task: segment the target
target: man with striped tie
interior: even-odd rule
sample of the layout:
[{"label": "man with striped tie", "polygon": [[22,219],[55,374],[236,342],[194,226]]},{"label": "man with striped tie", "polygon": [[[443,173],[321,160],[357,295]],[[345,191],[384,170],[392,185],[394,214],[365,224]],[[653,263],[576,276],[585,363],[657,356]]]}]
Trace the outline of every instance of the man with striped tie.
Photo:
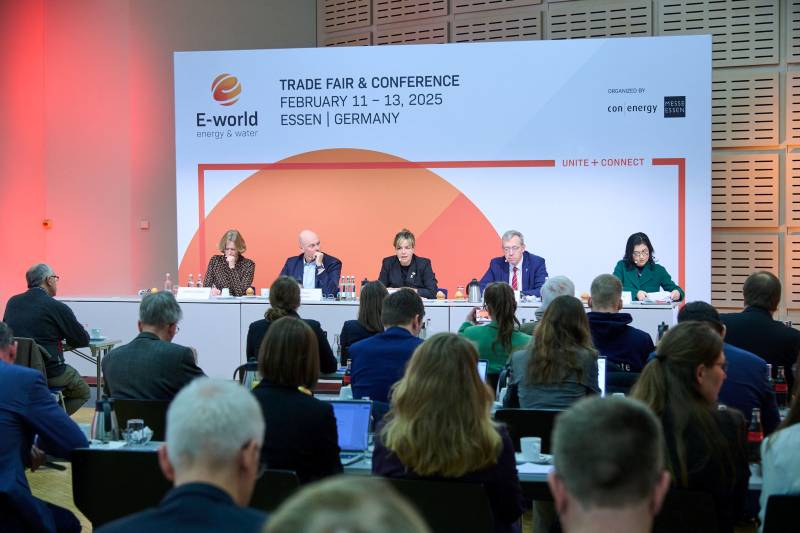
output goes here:
[{"label": "man with striped tie", "polygon": [[504,233],[501,240],[503,256],[493,258],[486,272],[480,281],[481,292],[490,282],[506,282],[510,284],[512,289],[521,291],[522,295],[530,296],[531,295],[540,296],[540,289],[547,278],[547,272],[544,258],[531,254],[525,250],[524,236],[518,230],[509,230]]}]

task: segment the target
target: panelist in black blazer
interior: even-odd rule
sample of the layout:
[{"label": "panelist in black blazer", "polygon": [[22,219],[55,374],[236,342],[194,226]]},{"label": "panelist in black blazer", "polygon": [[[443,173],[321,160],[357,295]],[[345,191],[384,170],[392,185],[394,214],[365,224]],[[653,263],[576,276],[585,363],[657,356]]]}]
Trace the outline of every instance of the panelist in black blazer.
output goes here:
[{"label": "panelist in black blazer", "polygon": [[414,252],[415,246],[415,237],[408,229],[404,229],[396,234],[394,241],[396,255],[384,258],[379,276],[379,280],[388,288],[401,288],[406,287],[414,289],[422,298],[435,298],[437,290],[437,281],[429,259],[416,256]]},{"label": "panelist in black blazer", "polygon": [[[274,281],[270,289],[269,299],[271,307],[266,311],[264,319],[258,320],[250,324],[246,341],[246,354],[249,361],[255,361],[260,347],[272,323],[285,316],[291,316],[299,319],[297,312],[301,302],[299,284],[292,278],[283,276]],[[311,328],[317,338],[319,359],[319,368],[321,372],[326,374],[336,372],[337,368],[337,363],[326,335],[318,321],[309,319],[304,320]]]},{"label": "panelist in black blazer", "polygon": [[318,379],[319,371],[316,339],[310,327],[301,320],[291,317],[283,317],[274,322],[259,350],[258,367],[263,379],[252,392],[261,406],[266,428],[261,461],[270,469],[294,470],[302,483],[343,472],[339,453],[337,424],[331,404],[314,398],[311,391]]}]

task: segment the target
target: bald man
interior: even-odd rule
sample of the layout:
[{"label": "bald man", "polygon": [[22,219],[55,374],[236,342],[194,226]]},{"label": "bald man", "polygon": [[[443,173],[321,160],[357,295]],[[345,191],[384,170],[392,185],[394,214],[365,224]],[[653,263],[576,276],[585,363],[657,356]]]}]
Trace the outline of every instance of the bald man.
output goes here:
[{"label": "bald man", "polygon": [[321,252],[320,245],[320,239],[316,233],[310,230],[302,230],[299,235],[299,245],[302,253],[298,256],[289,257],[279,275],[293,277],[304,288],[320,288],[324,297],[336,297],[338,293],[338,285],[341,274],[342,264],[340,260],[330,255]]}]

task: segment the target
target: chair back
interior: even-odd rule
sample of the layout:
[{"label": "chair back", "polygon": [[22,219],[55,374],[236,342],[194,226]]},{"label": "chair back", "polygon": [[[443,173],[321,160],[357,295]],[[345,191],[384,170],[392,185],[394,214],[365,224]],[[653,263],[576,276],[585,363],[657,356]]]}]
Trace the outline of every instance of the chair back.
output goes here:
[{"label": "chair back", "polygon": [[660,512],[655,518],[652,533],[671,533],[679,531],[683,533],[704,533],[717,531],[715,506],[712,496],[708,493],[677,489],[672,489],[668,492]]},{"label": "chair back", "polygon": [[143,419],[145,426],[149,427],[153,432],[152,440],[157,441],[164,441],[166,438],[166,417],[167,411],[170,401],[164,400],[114,399],[114,410],[115,410],[120,429],[125,430],[128,419]]},{"label": "chair back", "polygon": [[562,411],[558,410],[546,410],[503,408],[496,411],[494,415],[495,420],[505,424],[517,452],[521,451],[520,446],[520,439],[524,437],[540,437],[542,441],[541,448],[542,453],[551,453],[551,438],[555,417]]},{"label": "chair back", "polygon": [[459,482],[395,479],[390,478],[386,480],[415,507],[428,524],[433,533],[470,532],[489,532],[494,530],[494,521],[491,507],[484,486],[480,484]]},{"label": "chair back", "polygon": [[797,521],[797,511],[800,507],[800,494],[794,494],[792,495],[772,495],[768,498],[763,529],[763,533],[782,533],[798,530]]},{"label": "chair back", "polygon": [[45,362],[48,356],[46,350],[37,344],[34,339],[22,337],[15,337],[14,339],[17,343],[17,354],[15,364],[33,369],[41,372],[47,382],[46,367]]},{"label": "chair back", "polygon": [[73,498],[76,506],[92,523],[94,529],[110,521],[156,506],[173,485],[163,476],[158,463],[158,457],[154,450],[95,450],[84,448],[74,450],[71,456]]},{"label": "chair back", "polygon": [[253,383],[258,377],[258,363],[254,361],[250,361],[236,368],[233,375],[233,380],[244,386],[250,391],[253,387]]},{"label": "chair back", "polygon": [[269,512],[271,512],[276,509],[300,487],[300,481],[297,475],[294,471],[289,470],[267,469],[261,477],[257,480],[249,507]]}]

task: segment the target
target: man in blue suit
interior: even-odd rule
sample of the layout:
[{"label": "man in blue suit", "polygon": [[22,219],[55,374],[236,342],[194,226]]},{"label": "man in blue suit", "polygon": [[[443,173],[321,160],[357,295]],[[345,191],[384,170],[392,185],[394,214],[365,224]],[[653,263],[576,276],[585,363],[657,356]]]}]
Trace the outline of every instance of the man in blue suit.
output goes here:
[{"label": "man in blue suit", "polygon": [[323,296],[337,297],[342,266],[341,260],[320,251],[320,240],[317,234],[310,230],[302,230],[299,235],[299,242],[302,253],[298,256],[289,257],[279,275],[292,277],[298,281],[302,288],[321,288]]},{"label": "man in blue suit", "polygon": [[59,406],[49,391],[42,374],[32,369],[15,365],[16,347],[11,329],[4,323],[0,321],[0,466],[0,532],[31,531],[58,532],[78,532],[81,528],[79,521],[70,511],[41,500],[32,495],[24,471],[23,458],[29,458],[32,470],[41,465],[44,459],[44,451],[52,455],[67,458],[75,448],[88,446],[88,442],[80,429]]},{"label": "man in blue suit", "polygon": [[540,296],[540,290],[547,277],[547,272],[544,258],[535,255],[525,251],[524,237],[519,231],[509,230],[504,233],[501,240],[504,256],[492,258],[488,269],[480,281],[481,292],[490,282],[504,282],[510,284],[514,290],[520,290],[522,294],[528,296],[533,295]]}]

